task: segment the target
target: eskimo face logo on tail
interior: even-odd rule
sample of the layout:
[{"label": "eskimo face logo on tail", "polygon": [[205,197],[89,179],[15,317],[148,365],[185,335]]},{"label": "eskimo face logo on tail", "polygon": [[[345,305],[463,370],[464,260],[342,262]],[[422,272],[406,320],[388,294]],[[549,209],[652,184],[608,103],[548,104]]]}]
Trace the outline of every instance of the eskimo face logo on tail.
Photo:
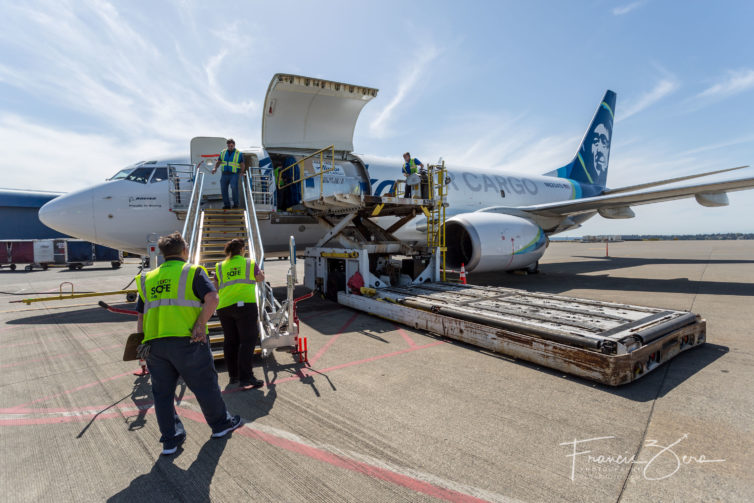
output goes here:
[{"label": "eskimo face logo on tail", "polygon": [[611,134],[605,124],[599,123],[592,132],[591,149],[590,149],[593,165],[598,178],[601,178],[607,168],[609,155],[610,143],[610,138]]}]

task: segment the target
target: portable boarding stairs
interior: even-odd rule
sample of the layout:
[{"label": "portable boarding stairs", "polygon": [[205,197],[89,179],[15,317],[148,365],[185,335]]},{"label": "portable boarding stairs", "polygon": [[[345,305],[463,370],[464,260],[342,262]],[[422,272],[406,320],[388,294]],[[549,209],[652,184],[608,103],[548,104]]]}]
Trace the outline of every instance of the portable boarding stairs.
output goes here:
[{"label": "portable boarding stairs", "polygon": [[[240,238],[245,240],[249,256],[260,269],[264,269],[264,252],[256,210],[256,202],[266,207],[270,206],[272,185],[262,179],[258,169],[250,169],[243,178],[239,190],[243,196],[244,208],[225,210],[208,207],[203,195],[205,173],[200,170],[191,169],[194,176],[193,187],[187,205],[183,235],[189,245],[189,261],[203,266],[209,271],[214,271],[215,265],[225,259],[224,244],[231,239]],[[268,356],[273,349],[283,347],[297,347],[298,329],[294,312],[293,288],[296,282],[296,259],[294,239],[291,235],[289,245],[290,266],[287,281],[287,298],[282,304],[275,299],[271,288],[263,282],[257,282],[256,289],[260,343],[262,356]],[[216,348],[225,340],[219,322],[209,324],[212,352],[215,359],[224,358],[222,347]]]}]

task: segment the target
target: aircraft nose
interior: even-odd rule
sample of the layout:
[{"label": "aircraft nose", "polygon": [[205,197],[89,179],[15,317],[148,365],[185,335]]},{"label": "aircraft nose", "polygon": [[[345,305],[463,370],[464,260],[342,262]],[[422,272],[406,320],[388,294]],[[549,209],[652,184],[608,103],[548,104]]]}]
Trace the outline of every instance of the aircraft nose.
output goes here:
[{"label": "aircraft nose", "polygon": [[96,233],[94,221],[93,202],[93,195],[87,191],[80,191],[60,196],[50,201],[41,207],[38,213],[40,221],[45,225],[64,234],[93,242],[96,238]]}]

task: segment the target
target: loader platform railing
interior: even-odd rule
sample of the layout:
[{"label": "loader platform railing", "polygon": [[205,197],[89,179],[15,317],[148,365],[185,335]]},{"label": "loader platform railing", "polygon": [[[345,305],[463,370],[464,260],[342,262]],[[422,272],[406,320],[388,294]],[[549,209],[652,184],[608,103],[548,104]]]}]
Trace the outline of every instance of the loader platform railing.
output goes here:
[{"label": "loader platform railing", "polygon": [[[306,180],[313,178],[319,177],[320,181],[320,198],[324,192],[324,175],[335,170],[335,146],[331,145],[306,156],[291,165],[286,167],[279,171],[277,182],[277,189],[283,189],[296,184],[300,184],[301,195],[304,193],[304,184]],[[319,171],[308,175],[304,175],[304,164],[306,160],[317,157],[315,156],[319,156]],[[292,170],[291,181],[286,183],[282,183],[285,175],[289,170]],[[329,161],[330,167],[325,169],[325,161]],[[294,168],[299,166],[298,177]],[[330,154],[329,158],[324,155],[328,150]]]}]

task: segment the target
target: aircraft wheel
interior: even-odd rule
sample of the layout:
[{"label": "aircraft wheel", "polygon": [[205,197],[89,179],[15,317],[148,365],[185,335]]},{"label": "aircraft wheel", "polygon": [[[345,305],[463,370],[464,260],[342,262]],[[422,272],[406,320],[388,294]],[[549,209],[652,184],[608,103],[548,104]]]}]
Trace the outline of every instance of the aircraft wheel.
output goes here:
[{"label": "aircraft wheel", "polygon": [[539,263],[537,260],[535,263],[531,264],[525,269],[528,274],[537,274],[539,271]]}]

